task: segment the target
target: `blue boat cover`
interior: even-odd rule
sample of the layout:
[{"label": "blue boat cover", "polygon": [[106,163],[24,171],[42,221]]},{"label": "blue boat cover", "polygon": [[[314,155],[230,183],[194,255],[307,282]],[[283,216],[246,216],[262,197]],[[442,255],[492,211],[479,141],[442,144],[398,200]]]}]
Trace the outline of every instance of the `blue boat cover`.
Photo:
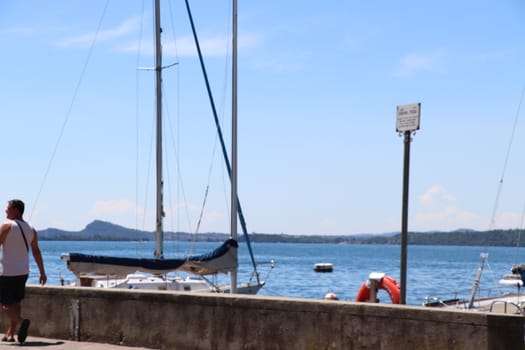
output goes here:
[{"label": "blue boat cover", "polygon": [[155,274],[164,274],[175,271],[182,271],[200,275],[205,275],[231,272],[237,268],[237,254],[238,242],[232,239],[228,239],[222,245],[211,252],[179,259],[134,258],[91,255],[76,253],[63,254],[62,257],[67,260],[68,269],[77,275],[84,274],[93,274],[117,276],[125,276],[138,271]]}]

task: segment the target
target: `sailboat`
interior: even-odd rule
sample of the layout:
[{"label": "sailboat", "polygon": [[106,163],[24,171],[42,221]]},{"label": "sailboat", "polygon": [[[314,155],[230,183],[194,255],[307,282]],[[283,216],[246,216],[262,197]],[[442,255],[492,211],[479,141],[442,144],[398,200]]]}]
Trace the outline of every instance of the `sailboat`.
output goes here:
[{"label": "sailboat", "polygon": [[[480,262],[468,297],[458,297],[458,293],[450,294],[451,293],[443,294],[447,297],[439,296],[427,296],[423,301],[422,306],[460,309],[468,311],[479,311],[521,315],[525,315],[525,297],[522,293],[522,288],[525,283],[525,264],[515,264],[510,268],[510,273],[506,274],[498,282],[499,286],[481,289],[480,286],[481,277],[489,256],[487,252],[480,253]],[[494,218],[503,183],[505,173],[510,150],[515,135],[513,130],[511,136],[501,177],[498,183],[498,189],[491,221],[491,230],[494,230]],[[518,118],[520,114],[521,105],[525,95],[525,83],[522,89],[521,96],[514,122],[514,128],[516,127]],[[520,239],[518,235],[518,248]],[[510,287],[510,291],[506,290]],[[485,292],[484,296],[481,292]]]},{"label": "sailboat", "polygon": [[[473,283],[468,293],[459,291],[439,295],[427,296],[423,301],[422,305],[428,307],[435,307],[458,310],[484,312],[525,315],[525,296],[521,293],[521,289],[524,284],[525,276],[525,265],[516,265],[511,268],[511,273],[505,275],[498,282],[499,286],[495,286],[488,288],[480,288],[481,276],[488,261],[489,253],[480,253],[480,260]],[[463,295],[469,295],[464,298]]]},{"label": "sailboat", "polygon": [[[217,248],[209,253],[177,259],[165,259],[163,251],[163,201],[162,140],[162,70],[167,67],[162,66],[160,8],[160,0],[155,0],[155,62],[156,84],[156,232],[154,258],[132,258],[91,255],[70,252],[62,254],[62,259],[66,261],[68,269],[78,277],[75,285],[107,288],[152,289],[200,292],[227,292],[243,294],[255,294],[266,284],[259,277],[249,241],[237,193],[237,168],[236,164],[237,150],[237,82],[237,38],[237,7],[236,0],[233,3],[233,25],[232,84],[232,163],[230,167],[220,129],[217,125],[224,156],[231,182],[231,230],[230,238]],[[238,255],[237,228],[238,216],[241,222],[252,260],[254,270],[251,279],[245,284],[237,284]],[[219,274],[218,273],[230,274],[230,285],[215,285],[207,276]],[[199,276],[199,278],[183,277],[167,277],[170,272],[183,272]],[[188,2],[185,3],[194,29]],[[196,39],[202,67],[202,56]]]}]

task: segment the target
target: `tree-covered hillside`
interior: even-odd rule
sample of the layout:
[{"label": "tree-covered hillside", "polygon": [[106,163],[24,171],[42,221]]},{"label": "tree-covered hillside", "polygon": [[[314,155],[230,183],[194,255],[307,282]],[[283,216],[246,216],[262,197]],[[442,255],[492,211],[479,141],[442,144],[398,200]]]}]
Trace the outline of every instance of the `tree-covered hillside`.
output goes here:
[{"label": "tree-covered hillside", "polygon": [[[525,246],[525,237],[521,239],[521,230],[512,230],[477,231],[469,230],[461,230],[449,232],[408,232],[408,243],[414,245],[447,245],[470,246]],[[107,222],[99,221],[94,221],[80,231],[66,231],[52,228],[40,231],[39,236],[41,240],[105,240],[109,241],[128,240],[139,240],[150,241],[155,239],[154,233],[127,228]],[[401,240],[400,233],[348,235],[301,235],[258,233],[252,233],[249,240],[253,242],[284,243],[321,243],[344,244],[390,244],[399,245]],[[165,240],[171,240],[188,241],[192,240],[203,241],[222,241],[229,237],[227,233],[201,233],[197,235],[181,232],[165,232]],[[238,241],[245,241],[241,233]]]}]

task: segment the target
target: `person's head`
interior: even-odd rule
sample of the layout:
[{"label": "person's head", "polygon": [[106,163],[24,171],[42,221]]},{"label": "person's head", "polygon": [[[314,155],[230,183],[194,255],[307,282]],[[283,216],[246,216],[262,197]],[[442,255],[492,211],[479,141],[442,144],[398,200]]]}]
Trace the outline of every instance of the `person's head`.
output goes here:
[{"label": "person's head", "polygon": [[25,209],[25,205],[24,202],[18,199],[13,199],[9,201],[8,202],[7,208],[6,210],[7,218],[11,219],[22,218]]}]

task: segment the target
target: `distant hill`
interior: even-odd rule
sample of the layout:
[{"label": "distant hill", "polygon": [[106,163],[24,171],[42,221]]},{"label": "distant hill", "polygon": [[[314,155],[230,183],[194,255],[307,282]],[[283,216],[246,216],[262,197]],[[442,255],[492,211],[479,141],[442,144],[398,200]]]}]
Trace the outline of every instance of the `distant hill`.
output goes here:
[{"label": "distant hill", "polygon": [[[68,231],[54,228],[50,228],[39,231],[39,239],[44,240],[83,240],[88,241],[95,240],[118,241],[151,241],[155,240],[155,232],[132,229],[100,220],[95,220],[80,231]],[[194,239],[194,235],[182,232],[164,232],[165,240],[173,240],[188,241]],[[221,233],[207,233],[202,235],[199,240],[204,241],[222,241],[229,236]]]},{"label": "distant hill", "polygon": [[[446,245],[469,246],[518,246],[525,246],[525,239],[520,239],[521,231],[516,229],[510,230],[477,231],[469,229],[460,229],[455,231],[445,232],[434,231],[430,232],[408,232],[408,245]],[[155,241],[155,232],[144,231],[127,228],[104,221],[96,220],[89,224],[82,231],[67,231],[54,228],[39,231],[39,239],[44,240],[81,240],[90,241],[94,240],[105,241]],[[369,234],[341,235],[299,235],[263,233],[250,233],[250,242],[285,243],[315,243],[350,244],[386,244],[399,245],[401,241],[401,233]],[[168,241],[190,241],[194,240],[216,242],[226,240],[230,235],[226,233],[200,233],[196,236],[192,234],[183,232],[164,232],[164,239]],[[244,241],[244,237],[240,233],[239,242]]]},{"label": "distant hill", "polygon": [[89,224],[82,231],[69,231],[53,228],[47,228],[49,229],[39,231],[39,238],[45,240],[149,240],[153,237],[152,233],[141,231],[137,231],[107,222],[96,220]]},{"label": "distant hill", "polygon": [[[516,229],[506,230],[478,231],[462,229],[448,232],[408,232],[408,245],[443,245],[466,246],[525,246],[525,240],[520,238],[521,234],[521,230]],[[364,239],[356,238],[349,238],[346,243],[351,244],[392,244],[397,245],[401,244],[401,234],[399,233],[389,236],[376,236]]]}]

